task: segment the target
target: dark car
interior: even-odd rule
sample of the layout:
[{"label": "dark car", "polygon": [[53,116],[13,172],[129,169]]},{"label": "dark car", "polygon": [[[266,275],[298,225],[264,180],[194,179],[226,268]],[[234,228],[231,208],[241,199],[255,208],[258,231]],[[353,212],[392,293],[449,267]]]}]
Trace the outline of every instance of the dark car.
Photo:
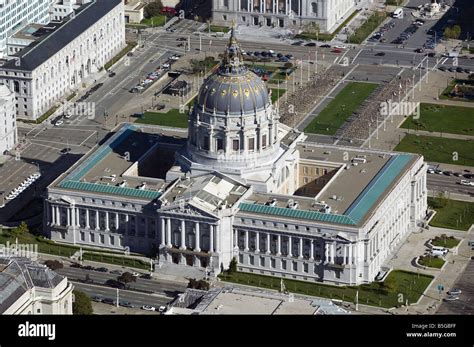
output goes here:
[{"label": "dark car", "polygon": [[331,45],[327,44],[324,44],[319,47],[326,48],[331,48]]},{"label": "dark car", "polygon": [[285,57],[291,60],[292,58],[293,60],[293,55],[292,54],[289,54],[285,55]]},{"label": "dark car", "polygon": [[442,66],[441,67],[440,65],[439,70],[444,72],[445,71],[447,70],[446,67]]},{"label": "dark car", "polygon": [[102,300],[102,303],[106,304],[115,305],[116,305],[116,301],[112,299],[108,298],[106,298]]},{"label": "dark car", "polygon": [[140,278],[145,279],[151,280],[152,278],[153,277],[149,274],[144,274],[140,276]]},{"label": "dark car", "polygon": [[428,57],[435,57],[436,55],[437,54],[433,52],[429,52],[431,53],[428,53]]},{"label": "dark car", "polygon": [[374,55],[376,56],[385,56],[386,53],[384,52],[379,52]]},{"label": "dark car", "polygon": [[443,171],[443,174],[447,176],[451,176],[453,173],[454,172],[448,171]]},{"label": "dark car", "polygon": [[304,45],[307,47],[315,47],[316,45],[316,43],[312,42],[310,42]]},{"label": "dark car", "polygon": [[108,272],[108,269],[104,267],[101,267],[93,269],[98,272]]},{"label": "dark car", "polygon": [[92,297],[92,301],[97,302],[102,302],[102,298],[97,296],[93,296],[95,297]]},{"label": "dark car", "polygon": [[117,75],[116,74],[115,72],[110,72],[109,75],[109,77],[113,77]]},{"label": "dark car", "polygon": [[82,265],[78,263],[72,263],[70,266],[70,267],[75,268],[82,268]]},{"label": "dark car", "polygon": [[463,71],[465,70],[461,67],[457,67],[456,70],[456,72],[461,73],[465,72]]},{"label": "dark car", "polygon": [[88,271],[94,270],[94,267],[90,266],[84,266],[83,269],[86,270],[90,270]]},{"label": "dark car", "polygon": [[416,51],[414,52],[419,53],[424,53],[424,49],[422,48],[418,48],[414,50]]},{"label": "dark car", "polygon": [[277,53],[277,57],[279,58],[283,57],[283,54],[281,53]]},{"label": "dark car", "polygon": [[113,288],[123,289],[125,288],[125,284],[119,281],[111,279],[110,279],[105,282],[105,285],[109,286]]},{"label": "dark car", "polygon": [[298,41],[293,43],[292,44],[292,45],[296,46],[300,46],[305,42],[303,41]]},{"label": "dark car", "polygon": [[135,306],[129,302],[119,302],[119,305],[123,307],[130,308],[134,308]]}]

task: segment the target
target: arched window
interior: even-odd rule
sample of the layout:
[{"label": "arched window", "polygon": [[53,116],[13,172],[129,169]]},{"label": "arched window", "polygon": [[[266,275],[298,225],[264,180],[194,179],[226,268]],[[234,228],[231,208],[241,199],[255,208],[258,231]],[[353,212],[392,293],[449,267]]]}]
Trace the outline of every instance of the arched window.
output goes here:
[{"label": "arched window", "polygon": [[318,4],[316,2],[312,2],[311,5],[312,10],[313,14],[317,15],[318,13]]},{"label": "arched window", "polygon": [[19,92],[20,90],[20,86],[19,81],[14,81],[14,90],[15,92]]}]

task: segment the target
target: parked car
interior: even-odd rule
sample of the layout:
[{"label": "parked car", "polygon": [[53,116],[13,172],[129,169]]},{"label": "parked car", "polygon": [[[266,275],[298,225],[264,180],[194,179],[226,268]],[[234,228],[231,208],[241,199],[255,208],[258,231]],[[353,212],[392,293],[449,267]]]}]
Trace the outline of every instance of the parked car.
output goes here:
[{"label": "parked car", "polygon": [[62,120],[58,120],[54,122],[54,126],[59,126],[63,124],[64,122]]},{"label": "parked car", "polygon": [[330,51],[333,53],[342,53],[342,50],[338,48],[336,48]]},{"label": "parked car", "polygon": [[120,301],[119,304],[120,306],[128,308],[134,308],[135,306],[129,302],[124,301]]},{"label": "parked car", "polygon": [[331,48],[331,45],[327,44],[324,44],[319,47],[323,48]]},{"label": "parked car", "polygon": [[459,184],[467,186],[471,186],[472,184],[473,183],[467,180],[461,180],[459,183]]},{"label": "parked car", "polygon": [[292,45],[296,46],[300,46],[305,42],[303,41],[297,41],[293,43],[292,44]]},{"label": "parked car", "polygon": [[454,301],[459,300],[459,296],[449,295],[451,296],[449,296],[445,298],[444,297],[444,301]]},{"label": "parked car", "polygon": [[141,308],[142,310],[149,311],[155,311],[156,309],[155,307],[147,305],[143,305]]},{"label": "parked car", "polygon": [[125,289],[126,285],[123,283],[119,281],[112,279],[110,279],[105,282],[105,285],[109,286],[113,288],[121,289]]},{"label": "parked car", "polygon": [[117,76],[116,75],[116,73],[114,72],[110,72],[108,76],[111,77]]},{"label": "parked car", "polygon": [[304,45],[307,47],[314,47],[318,45],[314,42],[310,42]]},{"label": "parked car", "polygon": [[101,267],[93,269],[98,272],[108,272],[108,269],[104,267]]},{"label": "parked car", "polygon": [[151,280],[152,278],[153,277],[149,274],[144,274],[140,276],[140,278],[145,279]]},{"label": "parked car", "polygon": [[94,270],[94,267],[90,266],[84,266],[83,269],[86,270],[90,270],[88,271]]},{"label": "parked car", "polygon": [[448,295],[453,296],[457,296],[461,294],[462,292],[461,290],[457,288],[454,288],[447,292]]},{"label": "parked car", "polygon": [[94,296],[93,298],[92,296],[92,301],[97,302],[102,302],[102,298],[98,296]]},{"label": "parked car", "polygon": [[384,52],[379,52],[374,55],[376,56],[385,56],[386,53]]},{"label": "parked car", "polygon": [[112,299],[108,298],[106,298],[102,300],[102,303],[106,304],[115,305],[116,305],[116,301]]},{"label": "parked car", "polygon": [[119,270],[114,270],[110,271],[110,274],[121,275],[123,272]]},{"label": "parked car", "polygon": [[164,313],[166,310],[166,306],[160,306],[158,309],[158,310],[160,313]]},{"label": "parked car", "polygon": [[75,268],[82,268],[82,265],[78,263],[72,263],[70,266],[70,267]]},{"label": "parked car", "polygon": [[137,277],[141,276],[140,275],[139,273],[135,272],[134,273],[133,271],[132,276]]}]

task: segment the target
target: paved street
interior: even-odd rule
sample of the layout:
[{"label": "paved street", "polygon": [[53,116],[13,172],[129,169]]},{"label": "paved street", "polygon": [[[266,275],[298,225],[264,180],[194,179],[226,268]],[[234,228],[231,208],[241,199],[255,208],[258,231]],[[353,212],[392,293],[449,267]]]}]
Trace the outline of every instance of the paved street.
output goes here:
[{"label": "paved street", "polygon": [[446,301],[442,303],[436,313],[439,314],[474,314],[474,261],[471,260],[463,273],[460,274],[453,287],[462,290],[462,292],[457,301],[446,302]]}]

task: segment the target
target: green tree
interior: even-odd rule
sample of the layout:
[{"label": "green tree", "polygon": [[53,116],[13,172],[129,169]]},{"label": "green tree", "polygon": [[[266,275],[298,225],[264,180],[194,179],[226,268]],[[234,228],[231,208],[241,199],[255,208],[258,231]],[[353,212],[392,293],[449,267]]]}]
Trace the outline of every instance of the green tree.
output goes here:
[{"label": "green tree", "polygon": [[145,8],[144,10],[144,14],[145,18],[150,18],[156,16],[160,14],[163,7],[161,0],[155,0],[154,2],[150,2]]},{"label": "green tree", "polygon": [[16,236],[21,236],[26,234],[29,233],[29,229],[27,224],[23,221],[20,225],[12,230],[13,234]]},{"label": "green tree", "polygon": [[136,277],[132,275],[133,274],[129,272],[125,272],[117,278],[117,280],[125,284],[131,283],[132,282],[136,282]]},{"label": "green tree", "polygon": [[314,22],[313,22],[306,24],[303,29],[305,30],[303,31],[317,37],[318,36],[320,31],[320,25]]},{"label": "green tree", "polygon": [[93,311],[91,301],[89,297],[84,293],[80,291],[76,290],[73,291],[73,292],[75,300],[74,299],[73,306],[73,314],[76,315],[92,315]]},{"label": "green tree", "polygon": [[48,268],[54,271],[55,270],[63,268],[63,264],[60,261],[56,260],[46,260],[44,263]]},{"label": "green tree", "polygon": [[461,33],[461,28],[459,25],[455,25],[451,27],[446,27],[444,30],[444,36],[449,39],[457,39],[460,37]]}]

